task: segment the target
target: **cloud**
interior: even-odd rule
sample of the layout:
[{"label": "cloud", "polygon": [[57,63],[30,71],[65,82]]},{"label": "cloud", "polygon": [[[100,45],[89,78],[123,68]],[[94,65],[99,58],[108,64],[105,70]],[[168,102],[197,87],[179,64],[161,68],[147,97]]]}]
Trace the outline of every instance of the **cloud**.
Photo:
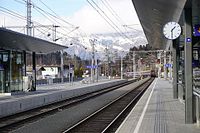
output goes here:
[{"label": "cloud", "polygon": [[[68,21],[76,26],[79,26],[81,30],[88,34],[97,33],[105,33],[116,32],[96,11],[88,4],[87,4],[81,8],[73,14],[70,16],[61,16],[64,18]],[[99,6],[107,15],[121,30],[122,31],[124,31],[124,27],[122,25],[126,24],[127,25],[136,24],[140,24],[138,18],[131,0],[107,0],[114,10],[123,22],[120,22],[112,15],[116,13],[111,14],[110,12],[100,0],[98,0],[97,3]],[[6,26],[11,26],[21,25],[25,26],[27,22],[5,14],[0,14],[0,25],[3,26],[5,21]],[[33,15],[33,20],[38,22],[43,25],[53,25],[53,22],[44,17],[38,16],[34,14]],[[70,30],[70,28],[65,30],[66,34],[73,30],[72,26]],[[61,24],[65,26],[67,24],[63,22],[57,23],[56,22],[55,20],[56,25],[60,25]],[[72,35],[76,33],[74,32],[69,34]],[[108,21],[117,29],[109,20]],[[38,30],[35,30],[35,31],[37,35]],[[138,25],[135,27],[133,28],[138,28]],[[35,22],[34,25],[38,25]]]},{"label": "cloud", "polygon": [[[76,12],[71,16],[67,19],[69,20],[76,25],[80,26],[81,29],[87,33],[101,33],[116,32],[93,8],[88,4],[89,5],[86,5]],[[109,2],[115,12],[114,13],[110,13],[110,12],[105,6],[101,1],[96,2],[99,6],[107,15],[119,28],[123,30],[124,29],[122,26],[122,25],[140,24],[136,13],[133,5],[131,1],[129,0],[122,0],[124,1],[118,0],[110,0]],[[112,16],[115,15],[116,12],[117,16],[118,15],[123,22],[119,22],[119,20]],[[107,20],[115,27],[108,19]]]}]

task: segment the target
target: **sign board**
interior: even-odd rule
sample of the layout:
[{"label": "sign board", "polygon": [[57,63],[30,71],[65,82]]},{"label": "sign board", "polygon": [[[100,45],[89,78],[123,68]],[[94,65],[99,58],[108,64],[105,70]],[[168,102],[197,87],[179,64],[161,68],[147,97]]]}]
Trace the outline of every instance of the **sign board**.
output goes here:
[{"label": "sign board", "polygon": [[191,38],[186,38],[186,42],[188,43],[191,42]]},{"label": "sign board", "polygon": [[194,36],[200,36],[200,24],[196,24],[195,26],[194,24],[194,33],[193,31]]},{"label": "sign board", "polygon": [[165,67],[168,68],[172,68],[172,64],[165,64]]},{"label": "sign board", "polygon": [[96,65],[92,66],[86,66],[86,68],[94,69],[99,67]]}]

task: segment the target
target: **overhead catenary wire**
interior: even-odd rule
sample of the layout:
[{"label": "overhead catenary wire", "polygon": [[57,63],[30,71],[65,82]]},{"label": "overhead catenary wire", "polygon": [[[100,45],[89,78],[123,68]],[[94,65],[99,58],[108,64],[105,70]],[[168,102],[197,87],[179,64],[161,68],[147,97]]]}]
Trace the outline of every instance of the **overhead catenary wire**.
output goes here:
[{"label": "overhead catenary wire", "polygon": [[113,15],[117,17],[116,18],[122,23],[125,24],[124,22],[114,10],[110,5],[108,1],[106,0],[101,0],[105,2],[108,7],[111,11],[112,13],[113,11]]},{"label": "overhead catenary wire", "polygon": [[[31,2],[31,4],[35,10],[48,19],[50,22],[55,23],[56,22],[60,25],[62,25],[58,27],[61,27],[59,28],[66,32],[71,32],[71,31],[67,29],[69,31],[65,31],[67,30],[62,28],[65,26],[61,26],[63,25],[59,22],[58,21],[58,20],[62,21],[66,21],[64,22],[73,27],[75,26],[71,24],[63,19],[60,18],[56,15],[54,15],[44,10],[39,7],[33,2]],[[25,2],[23,4],[27,5],[26,4],[26,0],[21,0]],[[49,9],[50,10],[56,14],[55,12],[48,7]],[[19,2],[19,0],[16,0],[16,2]],[[46,3],[45,6],[47,7]],[[21,1],[20,3],[22,3]]]},{"label": "overhead catenary wire", "polygon": [[53,12],[56,16],[55,17],[59,18],[59,19],[68,24],[74,27],[78,27],[74,25],[60,17],[59,15],[48,6],[43,2],[41,1],[43,0],[39,0],[43,5],[51,11],[52,11],[52,14]]},{"label": "overhead catenary wire", "polygon": [[[96,4],[97,3],[93,1],[95,0],[91,0],[92,2],[92,3],[88,0],[87,1],[90,5],[91,6],[95,9],[93,10],[96,10],[101,17],[116,31],[119,35],[125,39],[125,38],[131,41],[132,42],[132,40],[130,40],[128,36],[122,32],[118,26],[109,18],[111,17],[107,17],[109,16]],[[102,13],[100,13],[101,10]]]},{"label": "overhead catenary wire", "polygon": [[19,0],[13,0],[21,4],[23,4],[25,3]]},{"label": "overhead catenary wire", "polygon": [[[140,31],[138,30],[137,29],[128,27],[130,25],[126,25],[126,24],[123,20],[112,7],[108,1],[106,0],[101,0],[101,1],[103,4],[108,10],[117,21],[119,22],[121,26],[123,26],[124,29],[127,34],[128,32],[127,28],[134,30]],[[138,24],[133,24],[136,25],[140,25]],[[133,42],[132,39],[131,41]]]},{"label": "overhead catenary wire", "polygon": [[[34,2],[32,6],[45,15],[45,19],[47,17],[52,21],[50,22],[54,22],[54,21],[56,17],[57,16],[52,14],[42,9],[35,4],[34,5]],[[120,29],[118,29],[119,27],[118,28],[113,25],[111,21],[110,23],[112,26],[113,27],[114,27],[117,32],[117,34],[118,34],[123,37],[125,37],[123,32],[122,34],[120,30],[119,32]],[[77,40],[76,38],[72,37],[67,34],[64,33],[60,31],[57,31],[58,35],[60,34],[61,35]],[[42,25],[42,24],[33,20],[32,22],[37,25]],[[16,15],[17,13],[15,12],[16,14],[14,14],[10,13],[11,15],[16,17],[21,18],[20,16]],[[20,3],[23,4],[23,2],[20,2],[20,0],[15,0],[15,1]],[[26,20],[26,17],[23,16],[23,20]],[[48,28],[53,30],[53,29],[52,27]],[[22,0],[22,1],[26,2],[26,0]],[[55,14],[55,13],[52,9],[52,13],[53,11],[54,13]],[[64,26],[60,26],[61,28]],[[82,36],[83,42],[84,40]],[[106,19],[105,15],[104,18]],[[59,18],[57,21],[60,20]],[[45,26],[43,29],[46,28]],[[101,12],[102,16],[103,16],[103,15]],[[107,20],[108,22],[110,21],[108,20]],[[80,34],[81,36],[83,35],[81,34]],[[25,4],[27,3],[24,3],[24,5]],[[10,12],[6,12],[8,13]],[[69,33],[68,31],[67,33]],[[52,19],[54,20],[51,20]]]},{"label": "overhead catenary wire", "polygon": [[[114,10],[110,5],[107,0],[101,0],[102,3],[111,14],[117,21],[118,23],[119,21],[120,26],[126,25],[124,22]],[[125,32],[128,32],[126,28],[124,27]]]},{"label": "overhead catenary wire", "polygon": [[[39,7],[34,3],[32,4],[34,4],[33,7],[35,7],[39,9],[41,11],[47,15],[52,19],[54,20],[61,25],[60,28],[63,29],[63,31],[67,32],[65,35],[63,32],[63,35],[68,36],[70,38],[74,39],[74,38],[69,36],[68,34],[72,33],[73,32],[78,29],[79,29],[79,27],[72,24],[66,21],[60,17],[59,16],[58,14],[49,7],[43,2],[41,0],[39,1],[43,3],[43,6],[44,4],[46,8],[47,7],[50,11],[51,9],[51,13],[52,12],[56,15],[53,15],[50,13],[44,10]],[[65,27],[63,26],[62,26],[63,25],[59,22],[55,20],[55,18],[63,21],[73,27],[73,29],[69,31],[67,31],[64,29],[63,28]],[[80,34],[80,35],[83,39],[82,34]],[[43,15],[44,17],[44,14]]]},{"label": "overhead catenary wire", "polygon": [[[0,8],[2,8],[2,9],[0,9],[0,11],[6,13],[17,18],[26,21],[26,17],[23,16],[15,12],[1,6],[0,6]],[[62,34],[63,36],[66,36],[73,39],[73,37],[71,37],[65,34],[57,31],[58,33]],[[36,25],[43,25],[40,23],[35,21],[33,21],[35,25],[36,24]],[[2,9],[4,9],[3,11]],[[42,32],[45,33],[45,32]],[[5,11],[6,10],[6,11]],[[25,26],[24,27],[25,27]],[[45,27],[46,28],[46,27]],[[43,31],[44,31],[44,30]]]},{"label": "overhead catenary wire", "polygon": [[[39,0],[41,3],[53,13],[54,13],[56,17],[58,17],[63,21],[68,24],[74,27],[74,30],[73,30],[68,33],[66,34],[68,34],[76,30],[77,28],[75,27],[78,27],[74,25],[69,22],[68,22],[62,18],[54,11],[48,6],[47,7],[47,3],[46,5],[42,0]],[[80,33],[80,29],[78,29],[79,31],[78,31],[80,35],[84,42],[83,35]]]},{"label": "overhead catenary wire", "polygon": [[88,0],[87,1],[92,8],[106,21],[120,36],[122,36],[116,28],[106,19],[94,5]]},{"label": "overhead catenary wire", "polygon": [[93,2],[91,3],[95,3],[94,4],[104,15],[112,24],[113,26],[114,24],[115,28],[117,28],[118,31],[121,35],[121,31],[122,32],[119,28],[112,20],[106,13],[102,10],[94,0],[90,0]]},{"label": "overhead catenary wire", "polygon": [[1,11],[9,14],[16,17],[21,19],[26,20],[26,17],[22,15],[8,9],[4,7],[0,6],[1,9],[4,9],[2,10]]},{"label": "overhead catenary wire", "polygon": [[112,8],[106,0],[101,0],[102,3],[108,10],[112,15],[120,24],[124,24],[123,20],[122,20]]}]

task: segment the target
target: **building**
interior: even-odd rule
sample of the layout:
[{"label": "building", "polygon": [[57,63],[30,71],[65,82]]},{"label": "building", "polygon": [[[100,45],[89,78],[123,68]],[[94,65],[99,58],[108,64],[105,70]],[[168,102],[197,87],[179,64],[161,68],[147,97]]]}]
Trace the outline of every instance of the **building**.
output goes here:
[{"label": "building", "polygon": [[[132,0],[133,4],[134,5],[145,34],[150,45],[151,46],[157,49],[162,49],[166,51],[172,51],[173,57],[173,96],[175,99],[179,99],[185,103],[185,123],[193,123],[196,121],[198,125],[200,122],[200,79],[199,81],[200,73],[200,1],[198,0],[152,0],[154,1],[146,0]],[[168,39],[164,35],[164,25],[168,23],[172,23],[174,22],[180,25],[182,31],[179,37],[175,39]],[[169,31],[169,35],[173,37],[173,30],[178,26],[174,26]],[[166,60],[166,53],[164,53],[165,58]]]},{"label": "building", "polygon": [[[40,39],[36,38],[26,35],[2,28],[0,28],[0,81],[0,93],[7,93],[11,94],[13,92],[17,92],[27,90],[28,88],[33,91],[36,90],[36,66],[35,55],[38,53],[42,54],[43,53],[49,53],[67,48],[67,47],[63,46],[50,42]],[[26,57],[27,53],[31,54],[32,56],[32,74],[29,78],[27,77],[26,68]],[[29,85],[27,85],[28,79],[29,81]]]}]

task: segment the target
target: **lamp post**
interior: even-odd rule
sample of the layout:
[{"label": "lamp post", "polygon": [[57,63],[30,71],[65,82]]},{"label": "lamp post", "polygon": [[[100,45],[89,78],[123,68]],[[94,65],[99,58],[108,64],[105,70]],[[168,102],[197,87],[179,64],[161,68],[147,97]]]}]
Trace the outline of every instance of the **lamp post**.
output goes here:
[{"label": "lamp post", "polygon": [[135,51],[133,51],[133,79],[135,79],[136,75],[135,77],[136,72],[136,68],[135,59]]},{"label": "lamp post", "polygon": [[[63,58],[63,50],[60,50],[60,62],[61,60],[60,66],[61,70],[60,68],[60,73],[61,83],[65,82],[64,81],[64,74],[63,61],[64,63]],[[60,39],[62,38],[56,38],[56,28],[60,27],[61,26],[53,25],[53,34],[52,38],[54,42],[58,41]]]},{"label": "lamp post", "polygon": [[94,84],[94,69],[95,65],[94,67],[95,53],[95,48],[94,47],[95,43],[94,42],[98,40],[95,39],[91,39],[89,40],[92,46],[92,56],[91,69],[91,80]]},{"label": "lamp post", "polygon": [[123,79],[123,58],[121,54],[121,79]]}]

